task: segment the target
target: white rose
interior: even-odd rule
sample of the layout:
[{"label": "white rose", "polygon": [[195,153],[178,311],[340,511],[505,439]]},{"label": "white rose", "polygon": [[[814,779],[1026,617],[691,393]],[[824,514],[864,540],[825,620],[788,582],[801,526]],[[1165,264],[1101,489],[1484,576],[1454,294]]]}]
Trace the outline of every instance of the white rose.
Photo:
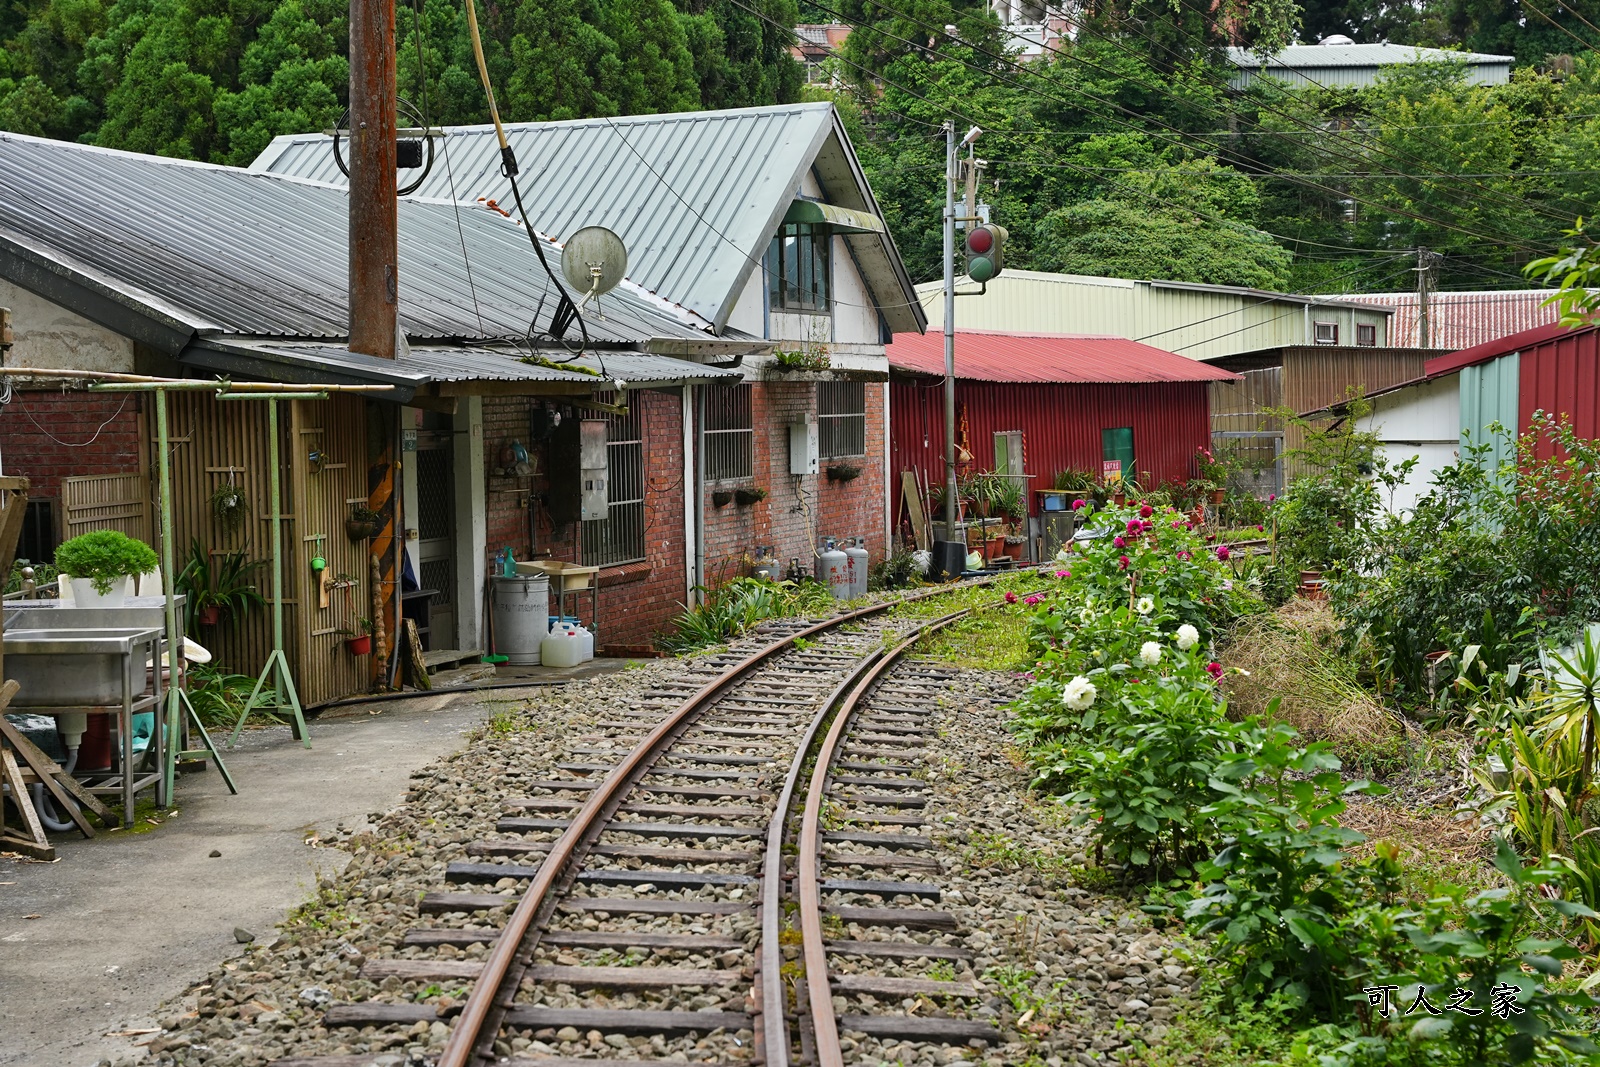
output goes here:
[{"label": "white rose", "polygon": [[1187,651],[1191,649],[1199,642],[1200,636],[1198,630],[1191,624],[1182,624],[1177,631],[1177,645],[1180,650]]},{"label": "white rose", "polygon": [[1140,647],[1139,656],[1140,661],[1147,666],[1154,666],[1159,663],[1163,651],[1160,644],[1152,640],[1144,642]]},{"label": "white rose", "polygon": [[1147,615],[1151,614],[1155,607],[1153,599],[1147,596],[1142,598],[1137,602],[1136,609],[1139,614],[1143,615]]},{"label": "white rose", "polygon": [[1092,705],[1097,695],[1096,686],[1083,676],[1076,676],[1063,687],[1063,702],[1069,709],[1077,711],[1085,710]]}]

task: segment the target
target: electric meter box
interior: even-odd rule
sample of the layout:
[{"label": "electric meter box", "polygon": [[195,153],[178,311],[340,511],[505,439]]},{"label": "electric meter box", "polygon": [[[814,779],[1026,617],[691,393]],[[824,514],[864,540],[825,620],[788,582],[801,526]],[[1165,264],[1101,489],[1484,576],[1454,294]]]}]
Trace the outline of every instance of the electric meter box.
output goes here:
[{"label": "electric meter box", "polygon": [[808,415],[801,421],[789,423],[789,442],[790,474],[796,476],[817,475],[819,467],[819,445],[818,426],[816,420]]},{"label": "electric meter box", "polygon": [[583,521],[607,518],[608,502],[608,471],[607,424],[604,420],[586,419],[581,421],[579,437],[580,496],[580,517]]}]

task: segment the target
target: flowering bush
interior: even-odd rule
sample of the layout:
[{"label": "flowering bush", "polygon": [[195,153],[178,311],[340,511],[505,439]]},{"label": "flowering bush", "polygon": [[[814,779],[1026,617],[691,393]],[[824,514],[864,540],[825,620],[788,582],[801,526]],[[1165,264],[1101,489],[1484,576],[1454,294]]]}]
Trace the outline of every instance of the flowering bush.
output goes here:
[{"label": "flowering bush", "polygon": [[1217,798],[1208,781],[1211,768],[1231,750],[1233,725],[1225,719],[1206,645],[1221,624],[1257,605],[1249,591],[1232,582],[1229,566],[1205,545],[1183,514],[1139,501],[1130,507],[1102,512],[1089,525],[1102,536],[1073,545],[1073,566],[1054,571],[1058,579],[1026,601],[1033,609],[1026,626],[1030,650],[1036,656],[1035,681],[1014,706],[1017,735],[1032,748],[1038,786],[1066,794],[1081,805],[1080,821],[1094,821],[1098,854],[1129,866],[1186,869],[1203,856],[1212,833],[1199,811]]}]

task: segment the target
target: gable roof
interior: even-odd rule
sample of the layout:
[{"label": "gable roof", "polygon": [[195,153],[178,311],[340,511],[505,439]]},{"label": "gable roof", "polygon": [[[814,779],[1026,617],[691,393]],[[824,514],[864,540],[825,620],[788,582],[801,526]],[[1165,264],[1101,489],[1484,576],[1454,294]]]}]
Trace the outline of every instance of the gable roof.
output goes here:
[{"label": "gable roof", "polygon": [[[587,225],[604,225],[622,236],[629,255],[628,276],[650,291],[693,310],[721,330],[752,273],[760,268],[769,242],[809,172],[820,182],[828,202],[883,218],[832,103],[823,102],[738,109],[505,125],[523,177],[519,183],[531,222],[542,231],[562,238]],[[493,125],[447,127],[438,160],[417,191],[419,196],[464,201],[492,200],[508,208],[513,199]],[[921,329],[926,325],[899,254],[887,233],[846,236],[876,302],[894,330]],[[331,138],[321,133],[278,136],[250,166],[253,171],[297,176],[343,186],[347,180],[333,158]]]},{"label": "gable roof", "polygon": [[1229,61],[1239,70],[1229,81],[1234,88],[1242,87],[1258,76],[1268,76],[1294,84],[1314,84],[1332,87],[1348,87],[1374,84],[1378,71],[1383,67],[1430,62],[1456,62],[1467,66],[1467,81],[1472,84],[1502,84],[1508,81],[1514,57],[1387,43],[1356,44],[1345,39],[1342,43],[1330,38],[1326,43],[1291,45],[1266,58],[1246,48],[1229,47]]},{"label": "gable roof", "polygon": [[[1121,337],[1059,334],[1031,334],[958,330],[956,334],[956,375],[959,379],[1011,383],[1097,383],[1101,384],[1179,382],[1230,381],[1240,377],[1229,371]],[[891,368],[942,377],[945,369],[943,334],[897,334],[887,353]]]}]

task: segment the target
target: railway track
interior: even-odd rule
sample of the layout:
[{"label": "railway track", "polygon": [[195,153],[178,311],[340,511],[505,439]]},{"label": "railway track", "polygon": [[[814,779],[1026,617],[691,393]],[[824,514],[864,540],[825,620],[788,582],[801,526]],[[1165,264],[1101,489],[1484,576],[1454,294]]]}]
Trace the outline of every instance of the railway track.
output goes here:
[{"label": "railway track", "polygon": [[[466,858],[447,864],[447,886],[422,897],[419,924],[405,933],[396,956],[364,961],[361,973],[395,999],[331,1005],[321,1020],[327,1028],[354,1028],[358,1054],[279,1059],[274,1067],[364,1067],[375,1062],[443,1067],[588,1067],[645,1062],[844,1065],[863,1042],[898,1040],[987,1045],[1001,1040],[990,1022],[966,1017],[964,1008],[982,993],[953,915],[940,909],[939,864],[924,816],[923,766],[938,742],[928,719],[937,697],[950,691],[955,672],[906,657],[921,638],[968,615],[969,609],[913,621],[889,616],[894,601],[816,622],[766,627],[721,655],[700,659],[568,749],[555,777],[522,782],[527,795],[509,802],[493,837],[466,843]],[[435,1034],[450,1029],[443,1053],[431,1060],[406,1037]],[[521,890],[503,926],[483,919],[509,899],[483,886]],[[464,1000],[440,993],[471,983]]]}]

